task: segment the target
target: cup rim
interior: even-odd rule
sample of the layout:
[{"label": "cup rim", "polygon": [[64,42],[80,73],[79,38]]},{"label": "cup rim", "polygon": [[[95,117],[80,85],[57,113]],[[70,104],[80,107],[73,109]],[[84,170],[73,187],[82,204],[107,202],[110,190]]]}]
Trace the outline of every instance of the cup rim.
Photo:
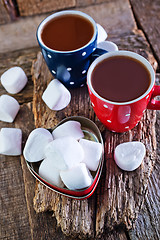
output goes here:
[{"label": "cup rim", "polygon": [[[130,51],[122,50],[118,50],[120,51],[109,52],[104,54],[100,56],[96,59],[93,62],[90,66],[87,73],[87,83],[88,87],[93,94],[98,98],[103,101],[110,104],[119,105],[126,105],[131,104],[135,102],[137,102],[142,99],[149,94],[153,87],[154,87],[155,81],[155,74],[153,69],[149,61],[142,56],[134,52]],[[100,96],[94,89],[91,82],[91,76],[92,72],[99,62],[103,61],[103,60],[111,57],[113,56],[128,56],[132,58],[140,61],[148,70],[150,74],[151,78],[151,82],[148,89],[139,97],[134,99],[130,101],[124,102],[116,102],[108,100]]]},{"label": "cup rim", "polygon": [[[37,39],[40,45],[41,45],[47,50],[52,52],[63,53],[63,54],[68,53],[73,53],[79,51],[83,49],[89,45],[96,39],[97,35],[97,27],[96,23],[93,19],[92,17],[91,17],[87,14],[83,12],[76,10],[64,10],[52,14],[47,17],[43,20],[42,21],[39,25],[36,33]],[[93,35],[89,42],[80,48],[74,49],[76,50],[66,51],[61,51],[50,48],[46,46],[42,40],[41,35],[42,30],[46,23],[50,21],[52,19],[58,17],[62,15],[70,15],[70,14],[74,15],[78,15],[83,17],[89,20],[90,23],[92,24],[94,31]]]}]

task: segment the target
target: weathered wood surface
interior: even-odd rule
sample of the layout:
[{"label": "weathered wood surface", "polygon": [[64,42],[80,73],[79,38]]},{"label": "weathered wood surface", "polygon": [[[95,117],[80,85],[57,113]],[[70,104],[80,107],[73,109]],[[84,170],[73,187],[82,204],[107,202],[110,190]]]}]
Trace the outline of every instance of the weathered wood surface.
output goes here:
[{"label": "weathered wood surface", "polygon": [[144,33],[151,46],[153,52],[156,58],[160,65],[160,46],[159,42],[160,36],[160,1],[158,0],[152,0],[154,1],[148,0],[142,0],[140,1],[130,0],[133,12],[135,15],[137,22],[138,27],[143,30]]},{"label": "weathered wood surface", "polygon": [[42,0],[44,1],[38,0],[31,0],[25,1],[21,0],[17,0],[19,11],[21,16],[26,16],[43,13],[50,12],[55,10],[58,11],[58,10],[68,8],[75,7],[75,0],[62,0],[64,1],[58,0],[51,0],[53,1],[47,0]]},{"label": "weathered wood surface", "polygon": [[[130,239],[138,240],[139,239],[149,239],[159,240],[160,238],[160,186],[160,174],[159,176],[160,168],[160,111],[157,111],[157,119],[155,127],[156,131],[157,147],[157,153],[156,162],[152,173],[149,179],[148,188],[148,192],[149,193],[144,196],[144,205],[139,215],[135,225],[135,228],[129,231],[129,235]],[[156,84],[160,86],[160,74],[156,74]]]},{"label": "weathered wood surface", "polygon": [[[48,210],[53,211],[53,215],[56,217],[57,223],[65,234],[75,237],[79,236],[87,238],[86,237],[102,236],[105,230],[112,230],[116,227],[121,225],[128,229],[132,228],[140,210],[142,208],[144,197],[147,191],[148,180],[155,162],[156,152],[155,122],[156,116],[154,111],[149,111],[147,110],[138,126],[127,133],[121,134],[111,133],[105,129],[95,116],[90,103],[86,86],[82,88],[73,90],[71,92],[72,96],[72,100],[65,110],[57,112],[51,111],[44,103],[41,98],[42,94],[52,77],[51,76],[40,52],[37,59],[33,66],[32,72],[34,84],[33,103],[33,111],[35,119],[35,126],[49,128],[55,126],[59,121],[68,116],[77,115],[83,115],[95,121],[100,128],[102,132],[105,144],[105,162],[101,179],[96,192],[91,198],[82,201],[74,200],[64,197],[48,189],[38,182],[36,184],[36,188],[34,200],[34,207],[37,212],[43,212]],[[133,172],[129,173],[120,170],[116,165],[113,159],[113,155],[114,149],[120,142],[138,140],[145,143],[147,151],[146,157],[140,168]],[[147,49],[143,48],[143,53],[148,54]]]}]

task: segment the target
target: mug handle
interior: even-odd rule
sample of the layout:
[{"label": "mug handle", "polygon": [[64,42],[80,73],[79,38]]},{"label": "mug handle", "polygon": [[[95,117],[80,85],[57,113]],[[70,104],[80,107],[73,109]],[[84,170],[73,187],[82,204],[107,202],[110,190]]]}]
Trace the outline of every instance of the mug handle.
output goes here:
[{"label": "mug handle", "polygon": [[91,54],[91,63],[98,57],[104,54],[105,53],[114,51],[118,51],[118,48],[116,44],[110,41],[104,41],[99,43],[98,42],[96,50]]},{"label": "mug handle", "polygon": [[160,86],[155,85],[153,91],[149,102],[147,106],[147,109],[156,110],[160,110],[160,101],[153,99],[157,96],[160,96]]}]

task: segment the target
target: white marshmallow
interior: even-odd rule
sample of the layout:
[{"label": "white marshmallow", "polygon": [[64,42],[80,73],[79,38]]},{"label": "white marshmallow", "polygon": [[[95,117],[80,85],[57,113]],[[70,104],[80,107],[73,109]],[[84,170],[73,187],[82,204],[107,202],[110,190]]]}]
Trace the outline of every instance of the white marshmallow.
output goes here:
[{"label": "white marshmallow", "polygon": [[132,141],[134,142],[127,142],[120,144],[115,148],[114,157],[116,164],[122,169],[128,171],[132,171],[139,167],[141,164],[144,157],[145,157],[146,151],[145,147],[143,143],[136,141]]},{"label": "white marshmallow", "polygon": [[[60,177],[60,170],[55,167],[54,161],[51,161],[54,159],[49,158],[45,158],[47,159],[44,159],[40,165],[39,170],[39,175],[45,180],[49,183],[55,185],[59,187],[64,187],[64,185]],[[59,158],[59,156],[57,159],[58,162]],[[56,158],[56,154],[54,157]]]},{"label": "white marshmallow", "polygon": [[91,185],[93,181],[93,178],[88,169],[84,163],[79,163],[79,164],[71,169],[62,171],[60,171],[60,175],[63,182],[68,189],[72,190],[85,188]]},{"label": "white marshmallow", "polygon": [[58,138],[54,140],[50,143],[47,146],[45,150],[45,154],[47,154],[47,152],[55,152],[61,155],[61,156],[64,160],[65,164],[67,168],[71,168],[73,167],[83,160],[84,156],[84,152],[81,146],[78,141],[77,141],[72,137],[61,137],[63,138]]},{"label": "white marshmallow", "polygon": [[55,152],[53,147],[53,150],[51,147],[47,147],[47,151],[45,151],[45,156],[48,160],[49,158],[51,162],[52,160],[52,166],[53,166],[58,169],[60,170],[64,170],[67,169],[67,166],[64,160],[62,155],[58,152]]},{"label": "white marshmallow", "polygon": [[97,45],[97,49],[98,48],[105,50],[109,52],[116,51],[118,51],[118,46],[114,43],[110,41],[101,41],[103,42],[99,42]]},{"label": "white marshmallow", "polygon": [[15,128],[2,128],[0,132],[0,154],[7,155],[16,156],[21,155],[22,136],[22,132],[21,129]]},{"label": "white marshmallow", "polygon": [[106,40],[107,36],[107,32],[105,30],[101,25],[97,23],[98,35],[97,39],[97,43],[101,42]]},{"label": "white marshmallow", "polygon": [[53,138],[51,133],[47,130],[43,128],[36,128],[38,129],[34,129],[30,134],[26,142],[23,153],[26,160],[30,162],[36,162],[41,160],[45,158],[45,153],[44,155],[45,149],[45,148],[49,142],[53,141]]},{"label": "white marshmallow", "polygon": [[12,67],[2,74],[1,78],[1,82],[3,86],[6,90],[8,92],[12,94],[15,94],[19,92],[23,89],[27,82],[27,77],[25,73],[22,68],[18,67]]},{"label": "white marshmallow", "polygon": [[74,137],[76,140],[80,140],[79,139],[84,137],[84,134],[82,130],[81,131],[81,126],[80,122],[71,120],[69,121],[68,121],[59,126],[55,129],[53,130],[52,134],[54,139],[68,136]]},{"label": "white marshmallow", "polygon": [[9,122],[9,123],[13,122],[20,108],[20,106],[17,100],[14,98],[8,95],[4,95],[6,94],[0,96],[0,120],[5,122]]},{"label": "white marshmallow", "polygon": [[52,110],[60,110],[64,108],[69,104],[71,99],[71,95],[67,88],[58,80],[57,79],[53,79],[48,85],[42,96],[43,101],[45,102],[48,107]]},{"label": "white marshmallow", "polygon": [[89,169],[93,171],[96,171],[99,163],[100,158],[102,154],[102,144],[97,142],[92,141],[84,139],[80,139],[80,141],[79,142],[82,147],[84,151],[84,158],[82,162],[84,162]]}]

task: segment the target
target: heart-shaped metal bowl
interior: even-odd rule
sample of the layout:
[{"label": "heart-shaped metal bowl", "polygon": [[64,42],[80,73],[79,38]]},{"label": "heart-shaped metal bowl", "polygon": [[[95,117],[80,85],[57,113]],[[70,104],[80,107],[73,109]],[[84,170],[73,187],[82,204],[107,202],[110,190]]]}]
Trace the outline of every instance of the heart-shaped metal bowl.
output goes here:
[{"label": "heart-shaped metal bowl", "polygon": [[48,182],[44,179],[38,174],[38,170],[41,162],[42,161],[33,163],[26,161],[28,168],[34,177],[43,184],[50,189],[65,196],[76,199],[85,199],[91,196],[95,190],[101,175],[104,159],[104,146],[102,137],[100,131],[95,123],[87,118],[80,116],[74,116],[66,118],[59,123],[56,127],[47,130],[53,131],[53,129],[66,122],[72,120],[80,122],[81,126],[81,128],[84,134],[84,138],[90,140],[101,143],[102,145],[102,153],[97,170],[95,171],[91,171],[92,177],[93,175],[93,180],[92,184],[88,187],[83,189],[77,190],[69,190],[67,187],[61,188]]}]

